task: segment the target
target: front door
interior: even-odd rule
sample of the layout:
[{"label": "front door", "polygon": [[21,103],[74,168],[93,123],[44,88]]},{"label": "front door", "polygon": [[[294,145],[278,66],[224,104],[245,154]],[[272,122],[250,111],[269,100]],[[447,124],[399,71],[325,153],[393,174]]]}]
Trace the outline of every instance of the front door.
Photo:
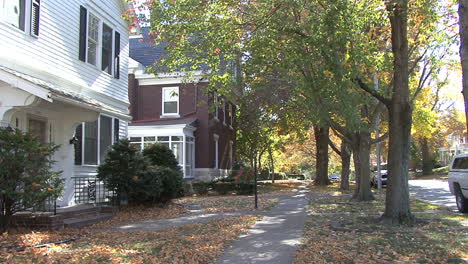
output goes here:
[{"label": "front door", "polygon": [[41,142],[47,143],[47,122],[44,120],[37,119],[33,118],[29,118],[28,123],[28,132],[35,137]]}]

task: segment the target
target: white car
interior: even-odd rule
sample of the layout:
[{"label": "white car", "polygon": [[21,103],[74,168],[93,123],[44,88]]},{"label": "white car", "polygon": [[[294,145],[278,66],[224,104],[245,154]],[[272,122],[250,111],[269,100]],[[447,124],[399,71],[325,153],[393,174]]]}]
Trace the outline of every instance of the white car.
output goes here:
[{"label": "white car", "polygon": [[448,175],[448,180],[449,186],[451,193],[456,196],[456,202],[458,210],[463,213],[468,213],[468,153],[460,154],[456,156],[450,165],[450,169]]}]

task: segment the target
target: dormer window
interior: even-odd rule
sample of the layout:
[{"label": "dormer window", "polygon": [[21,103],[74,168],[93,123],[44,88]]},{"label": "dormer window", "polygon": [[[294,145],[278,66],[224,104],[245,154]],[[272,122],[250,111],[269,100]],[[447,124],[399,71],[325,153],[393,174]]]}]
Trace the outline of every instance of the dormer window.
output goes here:
[{"label": "dormer window", "polygon": [[177,87],[164,87],[162,91],[162,99],[163,103],[162,105],[163,111],[163,115],[167,115],[171,116],[178,115],[179,111],[179,88]]}]

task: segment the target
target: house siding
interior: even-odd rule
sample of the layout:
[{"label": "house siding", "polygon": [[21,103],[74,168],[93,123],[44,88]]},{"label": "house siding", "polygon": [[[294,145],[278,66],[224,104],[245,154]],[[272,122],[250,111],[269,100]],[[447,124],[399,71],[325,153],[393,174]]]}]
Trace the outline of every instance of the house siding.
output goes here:
[{"label": "house siding", "polygon": [[[39,37],[34,37],[0,20],[0,62],[8,67],[49,81],[60,86],[67,86],[67,89],[86,94],[115,107],[122,109],[122,103],[128,104],[127,88],[128,40],[127,25],[120,19],[115,19],[121,17],[121,10],[119,1],[115,0],[87,1],[83,0],[50,0],[41,2],[40,25]],[[80,4],[99,14],[103,20],[121,34],[120,43],[121,48],[120,79],[116,79],[92,65],[78,60],[79,40]]]}]

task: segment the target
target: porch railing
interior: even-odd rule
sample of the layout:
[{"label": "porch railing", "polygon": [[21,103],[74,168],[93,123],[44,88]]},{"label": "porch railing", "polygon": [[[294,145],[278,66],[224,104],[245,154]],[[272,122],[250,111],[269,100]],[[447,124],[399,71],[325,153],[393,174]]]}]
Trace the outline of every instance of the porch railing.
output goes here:
[{"label": "porch railing", "polygon": [[77,176],[79,177],[73,177],[74,181],[74,202],[77,204],[112,204],[115,199],[115,192],[106,188],[105,184],[101,181],[95,177]]}]

